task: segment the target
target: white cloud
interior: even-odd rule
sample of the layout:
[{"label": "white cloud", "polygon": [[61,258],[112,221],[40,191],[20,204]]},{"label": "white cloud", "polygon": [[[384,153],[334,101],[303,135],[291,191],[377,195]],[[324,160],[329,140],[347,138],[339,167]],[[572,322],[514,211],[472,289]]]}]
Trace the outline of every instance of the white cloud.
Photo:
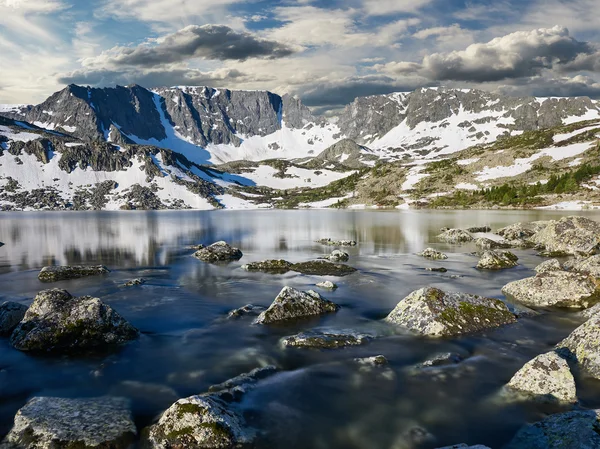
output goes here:
[{"label": "white cloud", "polygon": [[374,16],[383,16],[396,13],[412,13],[433,2],[435,0],[363,0],[363,7],[367,14]]}]

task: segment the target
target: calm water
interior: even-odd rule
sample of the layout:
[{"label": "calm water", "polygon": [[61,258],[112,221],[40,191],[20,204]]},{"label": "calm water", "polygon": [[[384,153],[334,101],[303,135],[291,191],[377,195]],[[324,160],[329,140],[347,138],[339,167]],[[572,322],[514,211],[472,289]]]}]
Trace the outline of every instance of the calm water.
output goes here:
[{"label": "calm water", "polygon": [[[527,277],[542,259],[530,250],[516,250],[521,266],[500,272],[482,272],[475,269],[474,245],[454,246],[435,242],[440,228],[485,225],[495,228],[516,222],[555,218],[565,214],[553,212],[321,211],[221,211],[217,212],[25,213],[2,213],[0,223],[0,299],[29,303],[37,292],[49,286],[36,280],[40,267],[50,264],[104,264],[112,270],[111,275],[54,283],[75,295],[99,296],[142,331],[142,338],[112,356],[80,359],[32,357],[10,348],[7,340],[0,340],[0,435],[9,431],[15,412],[33,395],[76,397],[110,394],[131,397],[136,422],[142,429],[179,397],[202,393],[211,385],[266,364],[276,364],[283,371],[262,384],[241,403],[253,425],[267,432],[260,447],[303,448],[413,448],[403,436],[417,425],[435,436],[418,447],[427,449],[461,442],[486,444],[495,449],[508,442],[523,423],[540,419],[552,409],[529,403],[510,404],[497,398],[499,390],[528,359],[549,349],[582,322],[576,313],[556,312],[519,320],[517,324],[473,336],[447,340],[427,340],[404,334],[379,322],[407,293],[427,285],[502,298],[501,287],[511,280]],[[269,305],[284,285],[307,290],[323,278],[296,274],[274,275],[248,273],[240,268],[243,263],[271,258],[304,261],[323,255],[329,249],[313,242],[323,237],[357,239],[359,246],[349,249],[351,262],[360,272],[345,278],[332,278],[340,288],[322,295],[344,306],[338,314],[275,328],[252,326],[249,320],[230,322],[222,320],[229,310],[250,303]],[[280,348],[279,340],[298,331],[321,327],[360,330],[382,336],[363,347],[322,352]],[[227,266],[211,266],[193,258],[187,245],[225,240],[242,249],[245,257]],[[439,352],[454,351],[468,357],[461,365],[414,376],[410,367]],[[382,354],[390,360],[393,378],[359,373],[352,358]],[[578,378],[578,392],[584,406],[600,407],[600,382]],[[428,245],[449,253],[449,260],[435,264],[413,255]],[[140,287],[122,288],[123,281],[143,276],[148,282]],[[427,272],[424,267],[444,265],[449,270],[446,274]]]}]

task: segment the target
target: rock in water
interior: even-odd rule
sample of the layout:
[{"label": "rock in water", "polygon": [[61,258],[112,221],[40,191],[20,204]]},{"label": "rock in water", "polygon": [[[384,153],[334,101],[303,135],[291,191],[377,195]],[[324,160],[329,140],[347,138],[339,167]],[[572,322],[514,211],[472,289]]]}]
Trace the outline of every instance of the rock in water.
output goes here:
[{"label": "rock in water", "polygon": [[0,336],[7,336],[11,334],[24,317],[27,311],[28,307],[22,304],[14,302],[4,302],[0,307]]},{"label": "rock in water", "polygon": [[584,274],[562,271],[546,271],[531,277],[512,282],[501,288],[504,294],[513,298],[517,301],[528,306],[541,307],[547,307],[551,306],[569,308],[577,308],[581,309],[590,307],[600,300],[600,292],[593,278]]},{"label": "rock in water", "polygon": [[62,449],[83,448],[99,448],[126,449],[133,443],[137,433],[135,425],[132,419],[128,400],[116,397],[104,397],[84,399],[72,399],[49,397],[35,397],[16,413],[13,427],[3,441],[2,447],[9,448]]},{"label": "rock in water", "polygon": [[106,267],[99,265],[97,266],[49,266],[43,267],[38,276],[38,280],[45,282],[56,282],[56,281],[73,279],[90,276],[106,274],[110,272]]},{"label": "rock in water", "polygon": [[562,271],[562,268],[560,262],[556,259],[551,259],[545,261],[541,263],[533,269],[538,273],[542,273],[554,271]]},{"label": "rock in water", "polygon": [[126,287],[136,286],[143,285],[146,281],[142,278],[137,278],[128,281],[123,285]]},{"label": "rock in water", "polygon": [[502,301],[495,299],[462,293],[448,293],[436,288],[428,287],[413,292],[399,302],[395,309],[385,318],[386,321],[403,326],[420,334],[431,336],[451,336],[474,332],[515,322],[516,318]]},{"label": "rock in water", "polygon": [[576,260],[568,264],[568,269],[582,273],[588,274],[592,276],[597,279],[600,279],[600,255],[595,255],[590,257],[583,259]]},{"label": "rock in water", "polygon": [[297,335],[288,337],[283,339],[281,344],[285,347],[295,347],[321,349],[334,349],[349,346],[356,346],[364,344],[373,339],[371,335],[349,332],[324,332],[312,331],[310,332],[304,332]]},{"label": "rock in water", "polygon": [[487,446],[481,445],[476,445],[470,446],[466,444],[462,443],[454,445],[437,448],[435,449],[492,449]]},{"label": "rock in water", "polygon": [[217,394],[203,394],[178,400],[168,409],[163,413],[158,422],[148,429],[145,447],[153,449],[178,448],[205,448],[209,449],[246,447],[254,441],[256,434],[252,429],[248,429],[242,416],[231,408],[230,404],[219,398]]},{"label": "rock in water", "polygon": [[349,265],[332,263],[324,260],[315,260],[313,261],[304,262],[293,264],[291,267],[292,270],[303,274],[309,275],[332,276],[345,276],[353,273],[357,271],[357,270]]},{"label": "rock in water", "polygon": [[527,424],[521,428],[513,439],[504,449],[589,449],[600,448],[600,434],[598,430],[600,426],[600,410],[580,410],[552,415],[541,421],[533,424]]},{"label": "rock in water", "polygon": [[338,288],[338,286],[334,283],[330,281],[324,281],[316,284],[316,286],[325,289],[330,290],[334,290]]},{"label": "rock in water", "polygon": [[257,368],[248,373],[245,373],[228,380],[220,384],[209,386],[209,392],[219,392],[234,389],[243,392],[256,385],[261,380],[271,376],[279,370],[274,365],[268,365],[268,366]]},{"label": "rock in water", "polygon": [[482,255],[477,265],[477,269],[481,269],[496,270],[510,268],[517,266],[518,257],[512,253],[507,251],[503,251],[501,252],[497,251],[487,250]]},{"label": "rock in water", "polygon": [[4,246],[4,243],[2,242],[0,242],[0,247]]},{"label": "rock in water", "polygon": [[337,312],[340,306],[323,298],[317,293],[311,290],[304,292],[285,286],[267,310],[261,313],[255,321],[255,324],[264,324],[312,316],[328,313]]},{"label": "rock in water", "polygon": [[600,303],[599,303],[594,306],[590,308],[583,311],[582,314],[585,318],[592,318],[594,315],[599,314],[600,314]]},{"label": "rock in water", "polygon": [[483,237],[482,237],[475,240],[475,245],[479,248],[484,250],[495,249],[510,248],[511,244],[504,240],[498,241]]},{"label": "rock in water", "polygon": [[78,352],[92,350],[100,350],[123,344],[138,337],[139,332],[109,306],[103,303],[100,299],[87,296],[78,298],[72,297],[67,291],[59,289],[41,291],[35,298],[20,324],[16,328],[10,338],[11,344],[17,349],[22,351],[59,353],[60,352]]},{"label": "rock in water", "polygon": [[558,221],[552,222],[531,237],[532,242],[544,248],[547,253],[554,254],[591,255],[596,253],[600,242],[600,224],[587,218],[583,217],[572,216],[562,218]]},{"label": "rock in water", "polygon": [[194,257],[206,262],[213,263],[218,262],[239,260],[244,254],[237,248],[231,246],[224,241],[220,241],[208,246],[200,249],[194,253]]},{"label": "rock in water", "polygon": [[552,222],[548,221],[536,221],[538,222],[524,223],[517,223],[500,229],[495,233],[509,241],[527,240],[539,231]]},{"label": "rock in water", "polygon": [[449,257],[445,254],[432,248],[428,248],[421,252],[422,253],[417,253],[417,255],[428,259],[435,260],[445,260]]},{"label": "rock in water", "polygon": [[491,232],[491,227],[487,226],[475,226],[477,227],[473,227],[467,228],[467,231],[470,233],[484,233]]},{"label": "rock in water", "polygon": [[565,359],[555,352],[553,351],[539,355],[527,363],[512,377],[506,386],[510,389],[528,393],[536,397],[538,400],[551,402],[555,401],[562,402],[569,402],[573,403],[577,401],[575,380]]},{"label": "rock in water", "polygon": [[330,238],[325,238],[317,241],[317,243],[320,243],[324,245],[333,246],[356,246],[357,242],[353,240],[333,240]]},{"label": "rock in water", "polygon": [[349,260],[349,254],[343,251],[339,250],[334,250],[328,257],[328,259],[332,262],[345,262]]},{"label": "rock in water", "polygon": [[445,231],[438,235],[438,239],[439,239],[448,243],[459,243],[470,242],[474,240],[473,236],[468,232],[464,230],[460,229],[450,229]]},{"label": "rock in water", "polygon": [[246,316],[257,316],[265,310],[266,310],[266,307],[252,304],[248,304],[238,309],[231,310],[228,314],[227,318],[231,319],[235,319],[240,318]]},{"label": "rock in water", "polygon": [[254,272],[263,272],[275,274],[284,274],[290,271],[292,264],[287,261],[279,259],[280,260],[269,260],[258,262],[253,262],[242,266],[241,268],[247,271]]},{"label": "rock in water", "polygon": [[583,324],[577,328],[566,338],[558,344],[556,346],[558,353],[566,357],[575,361],[579,367],[585,370],[596,379],[600,379],[600,314],[596,314]]}]

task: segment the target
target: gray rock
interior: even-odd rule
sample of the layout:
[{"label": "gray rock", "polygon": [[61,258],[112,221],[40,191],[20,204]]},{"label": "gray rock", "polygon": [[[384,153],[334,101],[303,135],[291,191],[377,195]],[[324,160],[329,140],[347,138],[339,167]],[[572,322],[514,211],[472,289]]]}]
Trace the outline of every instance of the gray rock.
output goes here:
[{"label": "gray rock", "polygon": [[292,271],[295,271],[307,275],[330,276],[346,276],[356,272],[357,270],[350,266],[343,264],[333,263],[323,260],[316,260],[312,261],[296,263],[291,266]]},{"label": "gray rock", "polygon": [[254,386],[257,382],[273,375],[278,371],[277,367],[271,365],[257,368],[248,373],[245,373],[224,382],[220,384],[209,387],[209,391],[211,393],[234,389],[240,393],[247,392],[250,387]]},{"label": "gray rock", "polygon": [[330,290],[334,290],[338,288],[338,286],[334,283],[330,281],[324,281],[316,284],[317,287],[324,289]]},{"label": "gray rock", "polygon": [[560,262],[556,259],[551,259],[543,262],[534,268],[534,270],[538,273],[542,273],[556,271],[562,271],[562,268]]},{"label": "gray rock", "polygon": [[426,248],[425,250],[419,253],[417,253],[417,255],[428,259],[435,260],[445,260],[449,257],[445,254],[432,248]]},{"label": "gray rock", "polygon": [[328,259],[332,262],[347,262],[349,259],[349,254],[340,250],[334,250],[328,257]]},{"label": "gray rock", "polygon": [[354,361],[355,362],[362,366],[373,367],[384,366],[389,365],[389,361],[385,356],[381,355],[368,357],[360,358],[355,358]]},{"label": "gray rock", "polygon": [[547,226],[552,221],[534,221],[536,222],[520,223],[516,223],[505,227],[498,230],[496,233],[508,241],[527,241],[539,231]]},{"label": "gray rock", "polygon": [[562,341],[556,345],[557,352],[563,356],[574,361],[578,367],[584,370],[590,375],[596,379],[600,379],[600,314],[596,314],[576,329],[567,337]]},{"label": "gray rock", "polygon": [[320,349],[335,349],[348,346],[355,346],[362,345],[373,339],[372,335],[363,334],[350,331],[336,331],[330,332],[311,331],[301,333],[294,336],[287,337],[282,340],[283,347],[294,347]]},{"label": "gray rock", "polygon": [[488,238],[482,237],[475,240],[475,245],[479,248],[484,250],[497,249],[503,249],[510,248],[511,244],[508,241],[504,240],[499,241],[490,239]]},{"label": "gray rock", "polygon": [[232,247],[224,241],[220,241],[214,243],[195,252],[194,257],[206,262],[212,263],[239,260],[244,255],[238,248]]},{"label": "gray rock", "polygon": [[287,261],[279,259],[280,260],[268,260],[259,262],[255,262],[243,265],[241,268],[247,271],[256,272],[264,272],[274,274],[283,274],[288,272],[291,270],[292,264]]},{"label": "gray rock", "polygon": [[317,293],[311,290],[304,292],[285,286],[267,310],[261,313],[255,321],[255,324],[266,324],[294,319],[307,317],[329,313],[337,312],[340,307],[336,304],[323,298]]},{"label": "gray rock", "polygon": [[353,240],[333,240],[330,238],[325,238],[317,241],[317,243],[320,243],[324,245],[333,246],[356,246],[357,242]]},{"label": "gray rock", "polygon": [[470,233],[484,233],[491,232],[491,227],[487,226],[475,226],[477,227],[473,227],[467,228],[467,231]]},{"label": "gray rock", "polygon": [[106,267],[99,265],[97,266],[49,266],[43,267],[38,276],[38,280],[45,282],[56,282],[56,281],[73,279],[90,276],[106,274],[110,272]]},{"label": "gray rock", "polygon": [[515,267],[519,264],[517,264],[518,257],[512,253],[507,251],[498,251],[486,250],[481,256],[477,265],[477,269],[497,270]]},{"label": "gray rock", "polygon": [[501,288],[504,294],[513,298],[517,301],[528,306],[539,307],[546,307],[553,306],[558,307],[583,309],[592,306],[600,300],[598,287],[592,277],[583,274],[563,271],[547,271],[531,277],[512,282]]},{"label": "gray rock", "polygon": [[27,311],[28,307],[22,304],[14,302],[4,302],[0,307],[0,336],[9,336],[21,321],[24,317]]},{"label": "gray rock", "polygon": [[78,298],[72,297],[67,291],[59,289],[43,290],[38,293],[22,320],[11,335],[10,342],[18,350],[30,352],[77,352],[95,350],[102,350],[123,344],[138,337],[139,332],[109,306],[103,303],[100,299],[87,296]]},{"label": "gray rock", "polygon": [[420,334],[430,336],[451,336],[475,332],[516,322],[515,317],[501,300],[462,293],[448,293],[435,288],[428,287],[413,292],[399,302],[395,309],[384,319],[389,322],[400,325]]},{"label": "gray rock", "polygon": [[429,368],[434,367],[457,364],[464,360],[464,359],[460,354],[447,352],[449,353],[443,353],[437,354],[421,363],[416,366],[417,369]]},{"label": "gray rock", "polygon": [[235,319],[247,316],[257,316],[266,310],[266,307],[252,304],[248,304],[240,308],[236,309],[230,311],[227,318],[231,319]]},{"label": "gray rock", "polygon": [[600,314],[600,302],[592,307],[581,312],[582,316],[589,319],[590,318],[597,314]]},{"label": "gray rock", "polygon": [[507,385],[508,389],[527,393],[535,397],[536,400],[553,402],[555,401],[573,403],[577,401],[575,381],[568,364],[566,360],[554,351],[539,355],[524,365],[511,379]]},{"label": "gray rock", "polygon": [[571,270],[590,275],[597,279],[600,279],[600,255],[594,255],[587,258],[581,259],[577,259],[568,264],[568,268]]},{"label": "gray rock", "polygon": [[127,449],[133,442],[137,433],[131,414],[128,400],[117,397],[104,397],[84,399],[71,399],[51,397],[35,397],[16,413],[13,427],[3,441],[2,447],[7,448],[67,449],[78,448],[102,448]]},{"label": "gray rock", "polygon": [[600,447],[600,434],[598,430],[600,426],[600,410],[580,410],[552,415],[541,421],[533,424],[527,424],[521,428],[512,440],[504,449],[593,449]]},{"label": "gray rock", "polygon": [[143,285],[146,281],[142,278],[137,278],[128,281],[123,285],[126,287],[136,286]]},{"label": "gray rock", "polygon": [[446,273],[448,270],[446,268],[442,267],[426,267],[425,270],[433,272],[437,272]]},{"label": "gray rock", "polygon": [[546,254],[555,255],[563,255],[567,254],[580,255],[590,255],[595,254],[600,244],[600,224],[587,218],[583,217],[572,216],[562,218],[558,221],[552,222],[532,236],[530,240],[537,245],[544,248]]},{"label": "gray rock", "polygon": [[464,230],[460,229],[450,229],[445,231],[438,235],[438,239],[448,243],[452,243],[456,244],[459,243],[470,242],[474,240],[474,237],[468,232]]}]

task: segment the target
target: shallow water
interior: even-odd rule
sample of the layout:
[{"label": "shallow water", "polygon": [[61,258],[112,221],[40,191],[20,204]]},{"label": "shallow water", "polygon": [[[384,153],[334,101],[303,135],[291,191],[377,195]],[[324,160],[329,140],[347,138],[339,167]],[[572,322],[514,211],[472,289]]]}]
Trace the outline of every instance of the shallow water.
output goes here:
[{"label": "shallow water", "polygon": [[[112,270],[111,275],[52,283],[77,296],[92,295],[101,298],[142,331],[142,337],[114,355],[83,358],[29,356],[12,349],[6,340],[0,340],[0,435],[9,431],[15,412],[33,395],[76,397],[110,394],[131,397],[136,422],[141,429],[178,398],[205,392],[209,386],[265,364],[276,364],[283,371],[264,382],[241,403],[250,422],[265,433],[259,447],[304,448],[432,448],[461,442],[501,448],[523,423],[536,421],[555,408],[528,403],[508,403],[497,396],[501,388],[526,361],[552,347],[583,321],[576,313],[559,311],[521,319],[516,325],[456,339],[430,340],[414,337],[379,322],[408,292],[426,286],[503,298],[500,290],[507,282],[534,274],[532,270],[542,259],[532,250],[514,250],[521,260],[518,268],[496,272],[477,271],[473,244],[455,246],[435,241],[440,228],[488,225],[495,229],[514,222],[558,218],[565,213],[542,211],[286,211],[2,213],[0,223],[0,299],[30,303],[36,292],[50,286],[37,281],[38,269],[47,264],[104,264]],[[251,326],[251,320],[224,321],[227,311],[248,303],[269,305],[284,285],[307,290],[325,278],[295,274],[273,275],[246,272],[239,267],[244,263],[278,257],[294,262],[313,259],[332,250],[313,241],[324,237],[357,239],[359,246],[348,249],[351,264],[360,272],[344,278],[327,277],[339,285],[338,291],[321,293],[344,307],[337,314],[277,327]],[[279,340],[298,331],[321,327],[360,330],[380,336],[365,346],[323,352],[281,348]],[[241,261],[216,267],[194,259],[188,245],[225,240],[245,253]],[[468,357],[462,364],[415,375],[410,367],[439,352],[455,351]],[[390,370],[370,374],[360,373],[352,358],[382,354],[390,360]],[[600,382],[578,378],[578,393],[585,407],[600,407]],[[429,246],[449,253],[449,261],[430,262],[413,254]],[[410,444],[407,434],[416,435],[415,427],[426,429],[431,436],[420,438],[421,445]],[[127,288],[121,286],[126,280],[138,277],[148,279],[145,285]],[[445,266],[447,274],[424,271],[426,266]],[[600,220],[598,212],[584,214]]]}]

